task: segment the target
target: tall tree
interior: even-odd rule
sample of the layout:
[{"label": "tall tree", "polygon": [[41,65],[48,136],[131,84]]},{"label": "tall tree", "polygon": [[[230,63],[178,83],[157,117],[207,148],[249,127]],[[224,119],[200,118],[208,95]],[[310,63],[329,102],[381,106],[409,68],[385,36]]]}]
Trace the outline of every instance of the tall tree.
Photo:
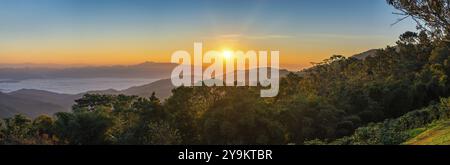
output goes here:
[{"label": "tall tree", "polygon": [[420,29],[429,31],[435,37],[443,39],[449,41],[448,35],[450,32],[450,0],[387,0],[387,3],[391,5],[402,13],[395,13],[403,16],[398,22],[410,17],[415,20],[417,24]]}]

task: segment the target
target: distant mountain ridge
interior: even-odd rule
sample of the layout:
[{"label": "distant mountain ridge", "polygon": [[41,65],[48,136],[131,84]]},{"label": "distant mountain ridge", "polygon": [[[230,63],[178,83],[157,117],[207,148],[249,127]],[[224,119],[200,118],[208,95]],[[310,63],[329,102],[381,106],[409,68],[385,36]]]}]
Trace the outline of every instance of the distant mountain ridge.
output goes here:
[{"label": "distant mountain ridge", "polygon": [[368,57],[372,57],[376,56],[379,49],[372,49],[367,51],[351,56],[351,57],[361,60],[363,60],[367,58]]},{"label": "distant mountain ridge", "polygon": [[[91,67],[68,68],[64,69],[54,68],[0,68],[0,80],[5,81],[19,81],[24,79],[39,78],[93,78],[104,77],[127,78],[145,77],[146,78],[161,78],[160,80],[144,85],[131,87],[124,90],[117,90],[113,89],[94,91],[90,91],[78,94],[61,94],[42,90],[30,89],[23,89],[8,93],[0,93],[0,118],[10,117],[15,114],[20,113],[30,117],[36,117],[42,114],[52,115],[53,113],[70,111],[75,100],[81,98],[85,93],[98,94],[120,95],[119,94],[140,96],[141,97],[150,97],[154,91],[157,97],[163,100],[171,96],[171,91],[175,88],[169,78],[173,69],[178,64],[166,63],[145,62],[137,65],[125,66]],[[288,74],[289,70],[279,69],[281,78]],[[243,71],[235,71],[236,74]]]},{"label": "distant mountain ridge", "polygon": [[32,67],[18,68],[0,68],[0,79],[14,80],[35,79],[68,78],[149,78],[153,79],[164,78],[170,77],[172,70],[179,64],[167,63],[146,62],[141,64],[133,65],[123,65],[107,66],[85,67],[61,68]]},{"label": "distant mountain ridge", "polygon": [[8,93],[0,93],[0,118],[10,117],[19,113],[31,117],[36,117],[43,114],[51,115],[57,112],[67,112],[71,110],[71,106],[75,103],[74,100],[81,98],[85,93],[96,94],[101,94],[116,95],[120,94],[129,95],[134,95],[142,97],[150,97],[153,92],[156,92],[156,96],[162,99],[168,98],[171,94],[172,89],[176,88],[172,84],[170,79],[162,79],[145,85],[132,87],[124,90],[115,90],[113,89],[97,91],[91,91],[74,95],[68,94],[60,94],[42,90],[30,89],[24,89]]},{"label": "distant mountain ridge", "polygon": [[0,116],[1,118],[8,117],[12,116],[16,114],[23,114],[31,117],[35,117],[42,114],[52,114],[57,112],[64,111],[64,107],[63,107],[59,105],[47,102],[40,101],[36,99],[30,98],[19,98],[12,95],[1,93],[0,94]]},{"label": "distant mountain ridge", "polygon": [[[163,100],[171,96],[171,91],[176,87],[172,85],[171,79],[162,79],[142,86],[136,86],[123,90],[116,90],[112,89],[95,91],[91,91],[74,95],[66,94],[60,94],[41,90],[29,89],[24,89],[8,93],[0,93],[0,118],[9,117],[15,114],[20,113],[32,117],[36,117],[42,114],[52,115],[53,113],[60,112],[66,112],[71,110],[71,106],[75,103],[74,100],[81,98],[85,93],[98,94],[119,95],[119,94],[140,96],[141,97],[150,97],[153,92],[155,92],[157,97]],[[290,72],[286,70],[280,70],[280,76],[283,77]]]},{"label": "distant mountain ridge", "polygon": [[[131,87],[124,90],[118,90],[112,89],[96,91],[90,91],[85,93],[96,94],[101,94],[116,95],[120,94],[129,95],[133,95],[143,97],[150,97],[153,92],[155,92],[157,97],[163,99],[167,98],[171,95],[171,91],[176,87],[172,85],[171,79],[163,79],[144,85]],[[83,94],[78,94],[81,95]]]}]

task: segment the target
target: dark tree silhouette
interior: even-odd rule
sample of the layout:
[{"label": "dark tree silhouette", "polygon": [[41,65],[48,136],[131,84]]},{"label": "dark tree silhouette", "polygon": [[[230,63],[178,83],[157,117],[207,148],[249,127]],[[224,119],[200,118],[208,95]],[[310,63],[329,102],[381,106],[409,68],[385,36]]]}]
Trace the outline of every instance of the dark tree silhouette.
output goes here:
[{"label": "dark tree silhouette", "polygon": [[449,41],[448,35],[450,31],[450,0],[387,0],[387,3],[391,5],[402,13],[393,13],[404,16],[395,23],[397,23],[409,17],[411,17],[417,24],[419,29],[428,31],[435,37]]}]

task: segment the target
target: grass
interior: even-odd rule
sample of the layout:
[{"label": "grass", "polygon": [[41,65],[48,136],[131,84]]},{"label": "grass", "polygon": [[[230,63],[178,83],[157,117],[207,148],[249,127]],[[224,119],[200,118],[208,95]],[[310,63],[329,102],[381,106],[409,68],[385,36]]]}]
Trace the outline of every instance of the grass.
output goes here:
[{"label": "grass", "polygon": [[411,139],[405,142],[404,144],[409,145],[450,145],[450,120],[446,120],[448,121],[443,121],[431,124],[425,128],[421,128],[412,130],[411,133],[414,134],[418,134],[418,135]]}]

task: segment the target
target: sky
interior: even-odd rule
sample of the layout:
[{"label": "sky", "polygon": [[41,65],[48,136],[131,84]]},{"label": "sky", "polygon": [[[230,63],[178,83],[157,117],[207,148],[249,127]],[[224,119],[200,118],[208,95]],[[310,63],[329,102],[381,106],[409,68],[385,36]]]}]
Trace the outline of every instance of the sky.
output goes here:
[{"label": "sky", "polygon": [[0,63],[14,64],[25,63],[70,65],[75,64],[98,65],[135,64],[147,61],[162,62],[169,62],[172,53],[178,50],[192,51],[194,42],[202,42],[205,50],[280,50],[280,67],[291,69],[298,69],[310,66],[310,62],[318,62],[335,54],[350,56],[374,48],[382,48],[394,44],[400,34],[408,30],[415,31],[415,26],[411,20],[406,20],[398,24],[391,26],[399,17],[391,13],[396,11],[382,0],[240,0],[76,0],[0,0]]}]

